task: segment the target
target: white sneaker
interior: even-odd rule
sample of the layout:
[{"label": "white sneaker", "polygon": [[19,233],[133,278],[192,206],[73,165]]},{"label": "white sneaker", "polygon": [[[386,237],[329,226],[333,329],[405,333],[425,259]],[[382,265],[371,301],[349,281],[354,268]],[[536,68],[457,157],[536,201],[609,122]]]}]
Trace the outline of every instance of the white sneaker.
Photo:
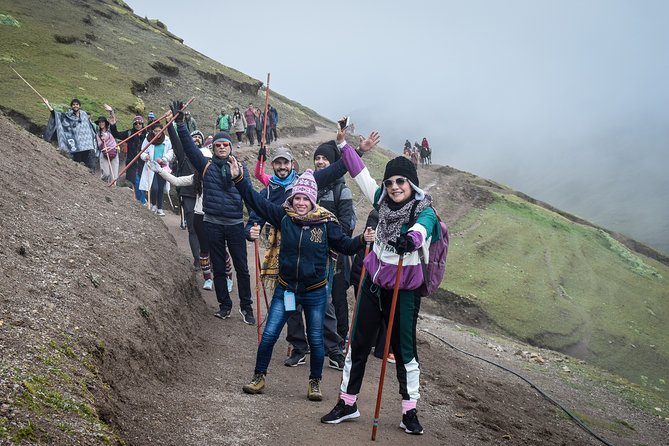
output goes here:
[{"label": "white sneaker", "polygon": [[151,208],[151,212],[156,213],[157,211],[157,207],[156,205],[152,205]]},{"label": "white sneaker", "polygon": [[157,215],[163,217],[161,216],[165,216],[165,214],[163,210],[162,209],[158,209],[156,212]]},{"label": "white sneaker", "polygon": [[233,281],[230,277],[226,278],[227,284],[228,292],[231,292],[233,288]]},{"label": "white sneaker", "polygon": [[203,289],[208,290],[212,290],[213,286],[213,281],[212,279],[208,279],[206,280],[205,280],[203,285]]}]

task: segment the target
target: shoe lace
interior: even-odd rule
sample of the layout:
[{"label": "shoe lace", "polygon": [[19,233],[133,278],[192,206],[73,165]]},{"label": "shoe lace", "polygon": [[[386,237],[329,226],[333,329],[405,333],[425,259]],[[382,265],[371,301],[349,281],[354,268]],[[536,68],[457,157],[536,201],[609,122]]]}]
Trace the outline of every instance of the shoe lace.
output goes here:
[{"label": "shoe lace", "polygon": [[260,383],[263,379],[263,375],[259,373],[257,374],[255,374],[252,380],[252,384],[256,385]]},{"label": "shoe lace", "polygon": [[320,380],[316,379],[311,379],[310,381],[310,385],[312,392],[320,392]]}]

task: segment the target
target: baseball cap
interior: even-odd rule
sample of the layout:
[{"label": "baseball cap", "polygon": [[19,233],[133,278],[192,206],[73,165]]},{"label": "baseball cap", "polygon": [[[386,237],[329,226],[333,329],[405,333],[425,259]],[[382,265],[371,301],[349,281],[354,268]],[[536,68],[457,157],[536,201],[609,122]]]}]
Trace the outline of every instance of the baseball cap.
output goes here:
[{"label": "baseball cap", "polygon": [[279,158],[283,158],[289,161],[293,161],[293,157],[291,152],[289,148],[284,147],[280,147],[276,149],[275,148],[271,161],[272,162]]}]

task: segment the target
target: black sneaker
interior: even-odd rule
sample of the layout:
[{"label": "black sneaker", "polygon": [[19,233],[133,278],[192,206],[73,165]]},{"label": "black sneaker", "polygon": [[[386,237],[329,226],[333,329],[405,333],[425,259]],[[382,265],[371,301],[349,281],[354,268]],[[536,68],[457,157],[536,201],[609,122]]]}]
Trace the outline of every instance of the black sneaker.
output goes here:
[{"label": "black sneaker", "polygon": [[251,309],[248,309],[244,310],[240,309],[239,312],[241,315],[244,323],[251,325],[255,325],[256,324],[256,320]]},{"label": "black sneaker", "polygon": [[337,424],[341,422],[346,420],[360,417],[360,414],[355,403],[351,406],[346,405],[343,399],[340,399],[337,404],[332,410],[331,412],[321,418],[321,423],[333,424]]},{"label": "black sneaker", "polygon": [[402,420],[399,427],[407,433],[417,435],[421,435],[424,433],[423,428],[420,423],[417,416],[417,409],[412,409],[402,416]]},{"label": "black sneaker", "polygon": [[215,313],[214,312],[214,316],[219,318],[222,319],[227,319],[230,317],[231,311],[231,310],[227,309],[229,310],[220,310]]},{"label": "black sneaker", "polygon": [[284,366],[294,367],[305,364],[305,360],[306,354],[295,350],[293,350],[291,354],[284,362]]},{"label": "black sneaker", "polygon": [[340,371],[344,369],[345,361],[343,354],[339,353],[338,353],[329,357],[328,365],[329,367]]}]

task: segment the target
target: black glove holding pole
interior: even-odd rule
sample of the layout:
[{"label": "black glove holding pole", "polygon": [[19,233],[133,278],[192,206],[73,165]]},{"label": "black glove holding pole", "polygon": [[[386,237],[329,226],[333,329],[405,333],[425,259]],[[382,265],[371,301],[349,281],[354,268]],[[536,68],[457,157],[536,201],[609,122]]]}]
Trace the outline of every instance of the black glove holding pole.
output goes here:
[{"label": "black glove holding pole", "polygon": [[267,157],[266,146],[262,146],[259,150],[258,155],[258,161],[262,161],[267,159]]},{"label": "black glove holding pole", "polygon": [[184,115],[182,111],[181,111],[183,107],[183,102],[181,101],[173,101],[170,107],[173,117],[175,117],[175,121],[178,125],[179,123],[183,123],[184,119]]},{"label": "black glove holding pole", "polygon": [[408,252],[413,252],[416,248],[412,238],[408,236],[408,232],[400,235],[397,239],[389,241],[388,244],[394,247],[396,251],[399,255],[403,255]]}]

